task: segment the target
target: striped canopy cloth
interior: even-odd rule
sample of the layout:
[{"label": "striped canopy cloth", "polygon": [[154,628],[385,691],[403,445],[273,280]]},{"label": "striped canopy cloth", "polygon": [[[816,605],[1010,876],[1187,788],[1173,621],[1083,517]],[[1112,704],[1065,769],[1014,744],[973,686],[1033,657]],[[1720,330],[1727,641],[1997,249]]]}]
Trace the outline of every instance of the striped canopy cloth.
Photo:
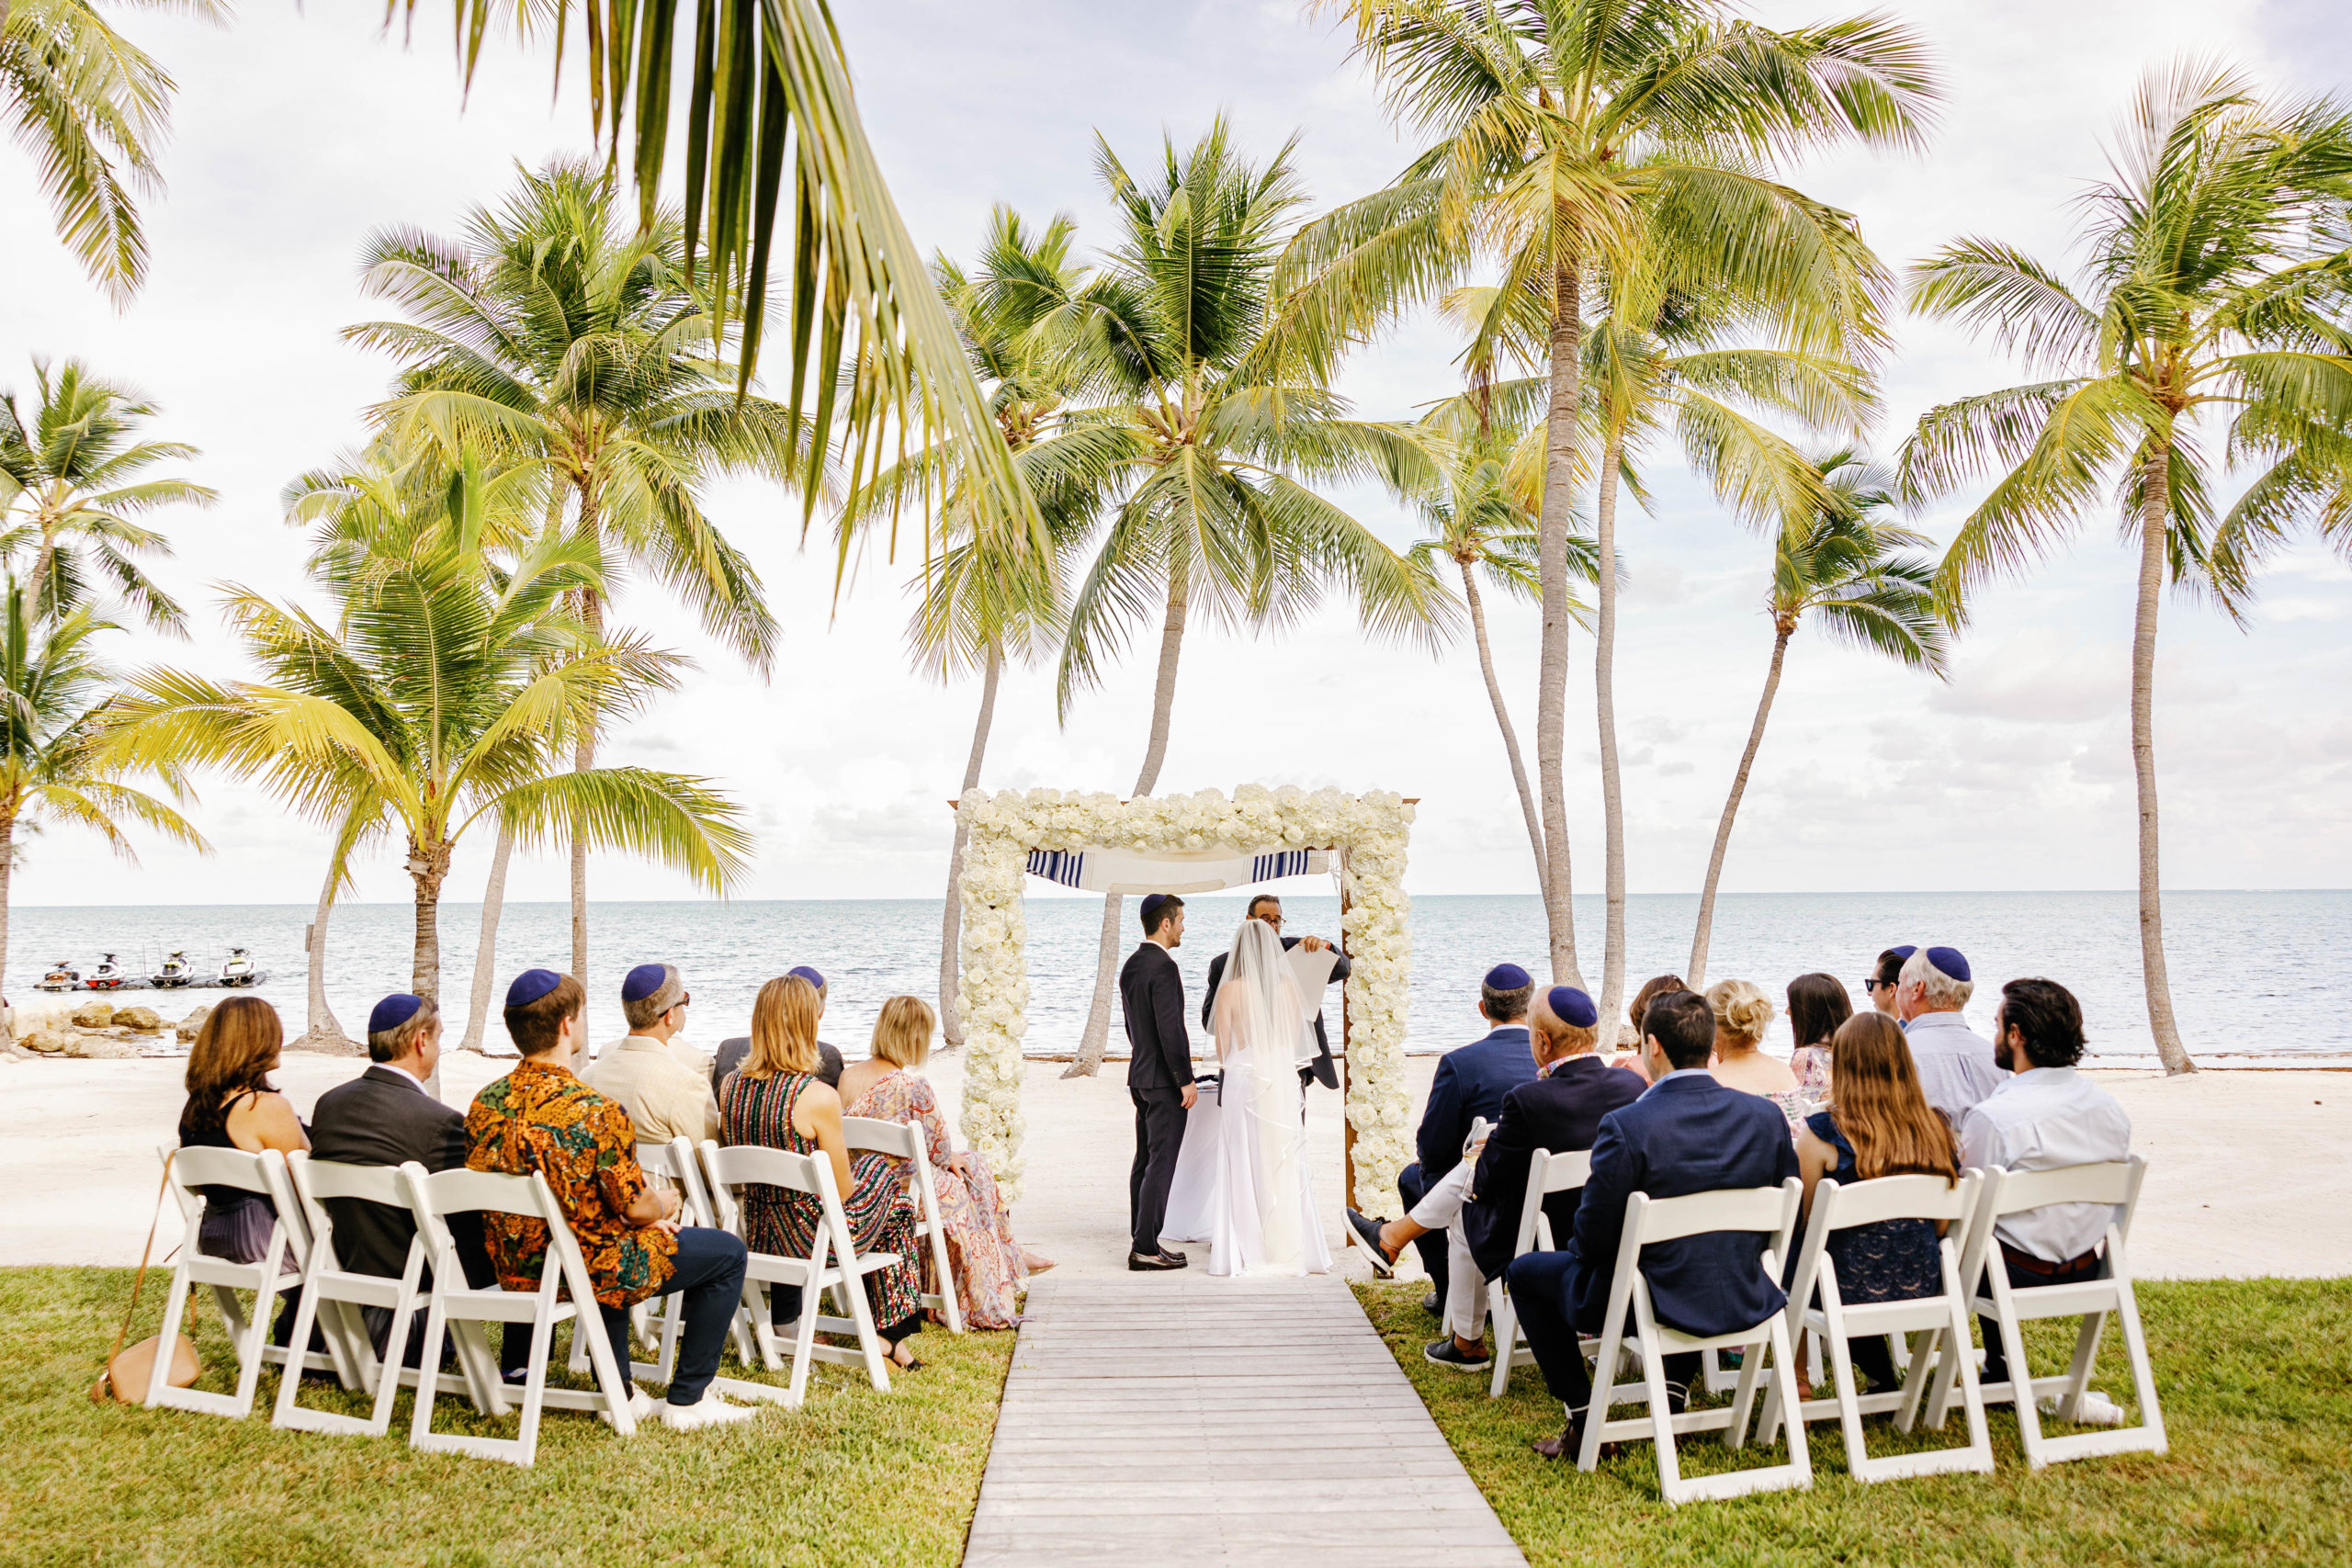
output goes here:
[{"label": "striped canopy cloth", "polygon": [[1274,849],[1241,854],[1229,850],[1153,853],[1116,848],[1089,847],[1080,851],[1030,851],[1026,868],[1030,874],[1074,889],[1109,894],[1194,893],[1247,886],[1280,877],[1328,874],[1331,856],[1326,850]]}]

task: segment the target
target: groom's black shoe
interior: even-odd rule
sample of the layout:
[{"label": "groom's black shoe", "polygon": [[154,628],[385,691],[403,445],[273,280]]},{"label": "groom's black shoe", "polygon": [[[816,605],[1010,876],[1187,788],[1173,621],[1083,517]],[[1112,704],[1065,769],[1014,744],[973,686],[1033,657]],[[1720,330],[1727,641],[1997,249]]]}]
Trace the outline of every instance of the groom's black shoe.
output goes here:
[{"label": "groom's black shoe", "polygon": [[1130,1253],[1127,1266],[1131,1271],[1164,1271],[1185,1268],[1189,1261],[1180,1255],[1173,1255],[1164,1251],[1152,1254]]},{"label": "groom's black shoe", "polygon": [[1380,1237],[1383,1223],[1350,1208],[1345,1211],[1347,1222],[1370,1257],[1369,1260],[1376,1275],[1385,1278],[1393,1277],[1396,1257],[1381,1245]]}]

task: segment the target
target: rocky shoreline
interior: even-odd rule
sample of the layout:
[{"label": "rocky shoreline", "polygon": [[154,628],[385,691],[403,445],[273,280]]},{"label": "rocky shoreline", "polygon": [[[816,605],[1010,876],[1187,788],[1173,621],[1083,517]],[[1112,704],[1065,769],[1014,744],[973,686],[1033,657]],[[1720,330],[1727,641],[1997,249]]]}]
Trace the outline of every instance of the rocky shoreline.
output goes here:
[{"label": "rocky shoreline", "polygon": [[65,1017],[46,1020],[13,1042],[19,1049],[35,1055],[92,1059],[119,1059],[178,1054],[173,1043],[192,1043],[211,1008],[200,1005],[175,1024],[168,1021],[152,1008],[140,1005],[118,1008],[103,998],[83,1002]]}]

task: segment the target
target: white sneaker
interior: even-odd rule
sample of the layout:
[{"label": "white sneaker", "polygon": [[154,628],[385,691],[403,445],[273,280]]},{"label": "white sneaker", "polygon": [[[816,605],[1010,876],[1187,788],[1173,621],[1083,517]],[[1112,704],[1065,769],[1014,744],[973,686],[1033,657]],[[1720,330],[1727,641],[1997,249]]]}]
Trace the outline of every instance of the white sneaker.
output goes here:
[{"label": "white sneaker", "polygon": [[[2098,1390],[2086,1390],[2078,1402],[2075,1420],[2079,1425],[2115,1427],[2124,1426],[2127,1417],[2124,1409]],[[2055,1416],[2059,1408],[2055,1396],[2043,1398],[2037,1403],[2042,1414]]]},{"label": "white sneaker", "polygon": [[[641,1425],[652,1419],[656,1413],[655,1403],[642,1387],[633,1388],[628,1405],[633,1420]],[[596,1412],[598,1418],[609,1426],[613,1424],[609,1411],[600,1409]]]},{"label": "white sneaker", "polygon": [[759,1413],[758,1407],[729,1404],[714,1393],[707,1393],[698,1403],[688,1406],[664,1403],[661,1407],[661,1419],[673,1430],[686,1431],[752,1420]]}]

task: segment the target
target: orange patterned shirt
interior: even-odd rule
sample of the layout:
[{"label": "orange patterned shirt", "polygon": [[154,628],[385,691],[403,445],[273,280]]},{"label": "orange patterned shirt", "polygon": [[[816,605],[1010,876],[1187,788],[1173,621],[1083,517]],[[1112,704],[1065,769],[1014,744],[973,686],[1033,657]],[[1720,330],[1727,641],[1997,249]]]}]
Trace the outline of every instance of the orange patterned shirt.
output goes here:
[{"label": "orange patterned shirt", "polygon": [[[648,1185],[635,1156],[635,1128],[623,1107],[594,1091],[566,1069],[526,1057],[508,1076],[485,1087],[473,1100],[466,1120],[470,1169],[506,1174],[541,1172],[579,1242],[599,1303],[621,1308],[655,1294],[673,1272],[676,1242],[661,1227],[637,1225],[625,1215]],[[546,1225],[526,1216],[484,1213],[485,1242],[503,1289],[530,1292],[538,1288],[549,1244]]]}]

